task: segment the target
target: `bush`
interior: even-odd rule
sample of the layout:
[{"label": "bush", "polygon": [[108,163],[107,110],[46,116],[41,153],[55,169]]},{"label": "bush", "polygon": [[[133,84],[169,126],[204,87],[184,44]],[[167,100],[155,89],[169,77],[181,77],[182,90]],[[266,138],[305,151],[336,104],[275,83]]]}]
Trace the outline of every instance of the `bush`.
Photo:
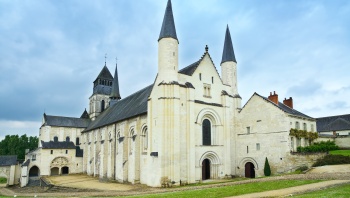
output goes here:
[{"label": "bush", "polygon": [[323,152],[327,152],[333,150],[338,150],[339,148],[335,143],[334,141],[320,141],[322,142],[317,142],[312,145],[305,147],[297,147],[297,152],[304,153],[310,153]]},{"label": "bush", "polygon": [[266,176],[270,176],[271,175],[271,171],[269,163],[267,158],[267,156],[265,160],[264,171],[264,175]]},{"label": "bush", "polygon": [[0,177],[0,184],[6,184],[7,183],[7,179],[6,178]]},{"label": "bush", "polygon": [[328,165],[346,164],[350,164],[350,156],[336,155],[326,155],[326,156],[322,158],[317,160],[313,165],[313,167]]},{"label": "bush", "polygon": [[302,166],[297,169],[295,170],[298,171],[302,172],[308,170],[308,166]]}]

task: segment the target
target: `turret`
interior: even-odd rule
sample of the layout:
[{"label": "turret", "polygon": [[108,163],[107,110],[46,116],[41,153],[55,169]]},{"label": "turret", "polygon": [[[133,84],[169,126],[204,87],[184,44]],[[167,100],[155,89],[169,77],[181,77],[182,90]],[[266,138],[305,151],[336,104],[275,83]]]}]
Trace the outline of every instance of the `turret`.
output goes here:
[{"label": "turret", "polygon": [[121,99],[121,98],[119,90],[119,83],[118,78],[117,63],[116,65],[115,72],[112,85],[112,89],[110,97],[110,105],[113,105],[114,104]]},{"label": "turret", "polygon": [[225,85],[229,85],[231,93],[230,94],[234,95],[238,95],[237,84],[237,63],[234,52],[230,33],[228,25],[227,26],[224,44],[223,52],[222,56],[221,67],[222,80]]},{"label": "turret", "polygon": [[160,34],[158,41],[158,81],[160,82],[162,81],[166,82],[177,81],[178,69],[178,45],[179,43],[177,38],[176,31],[173,14],[171,0],[168,1],[164,17]]}]

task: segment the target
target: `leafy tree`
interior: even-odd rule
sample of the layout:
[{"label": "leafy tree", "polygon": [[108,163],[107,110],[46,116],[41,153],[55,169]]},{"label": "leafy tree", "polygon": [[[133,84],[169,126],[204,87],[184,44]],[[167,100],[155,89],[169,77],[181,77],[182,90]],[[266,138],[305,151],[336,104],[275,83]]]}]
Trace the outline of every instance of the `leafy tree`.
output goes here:
[{"label": "leafy tree", "polygon": [[264,175],[266,176],[270,176],[271,175],[271,171],[269,163],[267,158],[267,156],[265,160],[264,171]]},{"label": "leafy tree", "polygon": [[18,160],[19,159],[25,159],[25,149],[33,150],[33,149],[37,148],[38,144],[38,137],[34,136],[30,136],[29,139],[26,134],[25,134],[21,136],[15,135],[6,135],[4,139],[0,142],[0,155],[17,155]]}]

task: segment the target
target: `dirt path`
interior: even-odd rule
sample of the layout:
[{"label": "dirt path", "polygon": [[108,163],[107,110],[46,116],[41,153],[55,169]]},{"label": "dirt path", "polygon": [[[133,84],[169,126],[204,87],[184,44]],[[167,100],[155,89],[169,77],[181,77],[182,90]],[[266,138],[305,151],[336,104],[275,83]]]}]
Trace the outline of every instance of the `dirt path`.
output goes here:
[{"label": "dirt path", "polygon": [[[0,188],[0,195],[13,196],[15,195],[20,196],[32,196],[36,195],[39,197],[75,197],[98,196],[115,196],[138,195],[171,192],[176,192],[190,190],[194,190],[236,185],[250,183],[266,181],[291,180],[305,180],[310,179],[331,180],[323,182],[278,190],[261,193],[245,195],[247,197],[258,196],[256,197],[267,196],[281,196],[309,191],[311,189],[315,190],[328,187],[342,183],[350,183],[350,165],[337,165],[335,166],[327,166],[316,168],[306,174],[288,175],[269,177],[264,178],[250,179],[239,181],[232,181],[224,183],[211,184],[199,186],[192,186],[177,188],[153,188],[142,185],[134,185],[115,183],[107,183],[99,182],[97,178],[84,175],[73,175],[53,177],[48,178],[57,186],[52,189],[46,191],[40,187],[35,187],[21,188],[17,187],[5,188]],[[283,195],[277,194],[282,193]]]},{"label": "dirt path", "polygon": [[238,196],[234,196],[232,197],[239,198],[250,198],[271,197],[277,197],[292,196],[296,194],[298,194],[315,191],[326,188],[332,187],[338,185],[350,183],[350,180],[331,180],[327,181],[316,183],[299,186],[292,187],[283,189],[268,191],[243,195]]}]

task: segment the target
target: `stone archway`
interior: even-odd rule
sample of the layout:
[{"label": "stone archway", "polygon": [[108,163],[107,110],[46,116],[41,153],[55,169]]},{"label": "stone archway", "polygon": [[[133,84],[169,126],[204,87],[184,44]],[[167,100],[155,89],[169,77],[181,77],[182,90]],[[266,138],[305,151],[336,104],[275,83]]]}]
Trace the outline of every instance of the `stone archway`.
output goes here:
[{"label": "stone archway", "polygon": [[205,180],[210,179],[210,160],[208,159],[204,159],[202,163],[202,180]]},{"label": "stone archway", "polygon": [[65,157],[57,157],[53,159],[50,166],[51,170],[51,175],[55,175],[68,174],[69,172],[69,162],[67,158]]},{"label": "stone archway", "polygon": [[52,176],[59,175],[59,168],[57,167],[52,167],[51,170],[51,174],[50,175]]},{"label": "stone archway", "polygon": [[62,175],[66,175],[69,174],[69,167],[64,166],[64,167],[61,168]]},{"label": "stone archway", "polygon": [[248,178],[255,178],[255,168],[253,163],[249,162],[248,161],[245,165],[245,177]]},{"label": "stone archway", "polygon": [[40,174],[40,169],[36,166],[35,165],[33,166],[29,169],[29,177],[38,177]]}]

